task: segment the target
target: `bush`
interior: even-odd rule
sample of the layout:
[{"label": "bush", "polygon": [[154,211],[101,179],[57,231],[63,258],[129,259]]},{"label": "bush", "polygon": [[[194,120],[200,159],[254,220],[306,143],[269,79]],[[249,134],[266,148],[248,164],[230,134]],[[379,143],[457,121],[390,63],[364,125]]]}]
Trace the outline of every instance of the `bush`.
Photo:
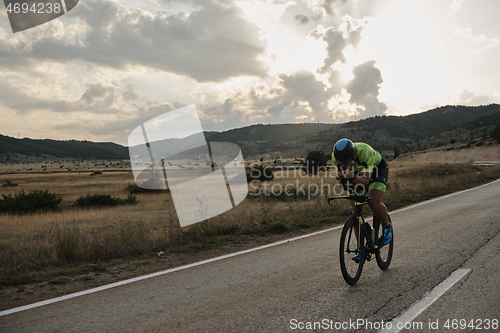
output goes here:
[{"label": "bush", "polygon": [[136,184],[127,184],[129,185],[125,186],[125,190],[129,192],[130,194],[145,193],[161,193],[166,191],[167,194],[168,192],[169,194],[170,190],[168,187],[166,190],[162,189],[151,189],[143,188],[139,186]]},{"label": "bush", "polygon": [[319,174],[321,170],[322,171],[326,171],[326,165],[330,157],[321,150],[318,150],[314,151],[310,151],[306,157],[305,165],[306,169],[306,173],[311,174]]},{"label": "bush", "polygon": [[288,228],[285,224],[281,223],[272,223],[274,224],[270,224],[267,229],[269,230],[269,232],[276,234],[288,232]]},{"label": "bush", "polygon": [[13,187],[18,186],[18,183],[14,183],[10,180],[6,180],[4,184],[3,183],[2,187]]},{"label": "bush", "polygon": [[0,212],[6,213],[25,214],[33,213],[41,211],[58,210],[59,206],[62,201],[61,197],[55,193],[51,193],[47,190],[44,191],[40,190],[34,190],[27,194],[23,191],[13,196],[10,194],[1,196],[4,198],[0,201]]},{"label": "bush", "polygon": [[131,194],[125,199],[116,198],[109,194],[94,194],[92,195],[88,194],[78,198],[75,202],[74,206],[82,208],[103,207],[109,207],[126,204],[134,204],[138,202],[137,197]]},{"label": "bush", "polygon": [[399,146],[395,146],[393,147],[394,155],[394,159],[395,159],[399,156],[401,152],[401,148]]},{"label": "bush", "polygon": [[247,182],[249,183],[255,180],[264,181],[270,181],[274,179],[274,175],[271,167],[264,167],[263,165],[259,165],[256,169],[252,167],[252,173],[248,174],[247,175]]}]

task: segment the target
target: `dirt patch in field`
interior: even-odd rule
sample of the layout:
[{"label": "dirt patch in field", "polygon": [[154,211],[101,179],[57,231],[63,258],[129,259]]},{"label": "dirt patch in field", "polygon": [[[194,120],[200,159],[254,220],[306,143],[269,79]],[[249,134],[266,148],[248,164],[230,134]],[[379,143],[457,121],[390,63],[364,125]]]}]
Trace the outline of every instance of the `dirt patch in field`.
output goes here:
[{"label": "dirt patch in field", "polygon": [[455,148],[451,147],[439,150],[431,150],[423,152],[418,152],[405,154],[398,157],[397,161],[427,162],[446,163],[462,163],[467,162],[482,163],[486,162],[491,163],[500,163],[500,145],[497,144],[493,145],[465,148]]}]

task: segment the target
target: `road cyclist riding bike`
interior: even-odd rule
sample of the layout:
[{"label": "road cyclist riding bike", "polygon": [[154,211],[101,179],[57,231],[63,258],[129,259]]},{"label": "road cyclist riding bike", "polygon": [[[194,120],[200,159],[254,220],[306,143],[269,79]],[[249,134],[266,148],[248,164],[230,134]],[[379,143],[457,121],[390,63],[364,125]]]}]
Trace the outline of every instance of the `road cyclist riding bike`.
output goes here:
[{"label": "road cyclist riding bike", "polygon": [[[349,239],[352,232],[357,236],[352,238],[356,241],[353,250],[349,245],[345,249],[341,243],[341,251],[349,254],[353,252],[352,260],[360,266],[357,270],[355,279],[349,278],[349,274],[344,274],[344,267],[342,267],[344,276],[349,284],[355,284],[361,273],[363,262],[367,257],[369,261],[371,253],[375,253],[380,267],[386,270],[390,261],[380,266],[380,249],[391,242],[390,258],[392,255],[392,245],[393,232],[386,206],[381,201],[386,189],[386,185],[388,177],[388,166],[381,154],[365,143],[355,143],[347,139],[341,139],[333,146],[332,160],[337,179],[341,182],[345,189],[350,190],[350,196],[342,198],[351,200],[354,221],[345,223],[355,231],[349,231]],[[374,213],[373,229],[378,235],[381,224],[380,237],[371,240],[371,235],[364,235],[368,232],[358,230],[363,227],[363,207],[366,203]],[[366,237],[366,249],[360,250],[365,246],[363,237]],[[358,228],[358,217],[360,219]],[[344,254],[340,253],[342,259]],[[362,254],[366,258],[361,258]]]}]

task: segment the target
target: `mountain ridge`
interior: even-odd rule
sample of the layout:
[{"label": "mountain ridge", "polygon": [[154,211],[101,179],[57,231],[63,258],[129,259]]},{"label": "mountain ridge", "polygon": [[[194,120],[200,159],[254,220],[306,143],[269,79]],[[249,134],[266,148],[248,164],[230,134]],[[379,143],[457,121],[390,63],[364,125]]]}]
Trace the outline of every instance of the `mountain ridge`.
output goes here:
[{"label": "mountain ridge", "polygon": [[[474,126],[482,128],[483,133],[500,121],[500,104],[492,104],[480,106],[443,106],[420,113],[404,116],[378,116],[340,124],[311,123],[293,124],[256,124],[220,132],[212,131],[203,132],[208,142],[232,142],[239,145],[245,159],[266,158],[282,158],[304,157],[308,151],[315,150],[331,151],[333,144],[342,137],[347,137],[354,141],[362,141],[368,143],[378,150],[391,149],[398,146],[403,153],[419,147],[413,143],[465,126]],[[12,153],[35,157],[50,156],[59,158],[102,159],[129,159],[129,148],[109,141],[99,143],[88,141],[40,139],[25,138],[21,139],[0,135],[0,161],[10,160]],[[168,140],[162,140],[163,144],[168,145]]]}]

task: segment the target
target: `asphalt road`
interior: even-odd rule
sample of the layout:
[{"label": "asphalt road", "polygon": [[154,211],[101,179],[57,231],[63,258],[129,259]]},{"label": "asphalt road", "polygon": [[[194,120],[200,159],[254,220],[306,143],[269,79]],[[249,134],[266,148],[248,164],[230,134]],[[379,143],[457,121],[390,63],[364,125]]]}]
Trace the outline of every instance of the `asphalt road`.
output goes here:
[{"label": "asphalt road", "polygon": [[[483,187],[447,197],[391,214],[395,233],[395,251],[391,267],[386,271],[381,271],[374,261],[366,263],[360,280],[356,286],[349,286],[343,281],[338,262],[338,247],[340,229],[260,250],[60,302],[0,317],[0,332],[335,332],[376,332],[380,326],[403,313],[458,269],[471,269],[468,273],[414,319],[413,323],[422,324],[404,332],[471,332],[478,329],[479,319],[484,332],[489,319],[491,331],[495,331],[495,320],[500,320],[500,261],[498,257],[500,253],[500,181]],[[459,320],[465,320],[470,327],[461,330]],[[449,329],[445,327],[448,319]]]}]

